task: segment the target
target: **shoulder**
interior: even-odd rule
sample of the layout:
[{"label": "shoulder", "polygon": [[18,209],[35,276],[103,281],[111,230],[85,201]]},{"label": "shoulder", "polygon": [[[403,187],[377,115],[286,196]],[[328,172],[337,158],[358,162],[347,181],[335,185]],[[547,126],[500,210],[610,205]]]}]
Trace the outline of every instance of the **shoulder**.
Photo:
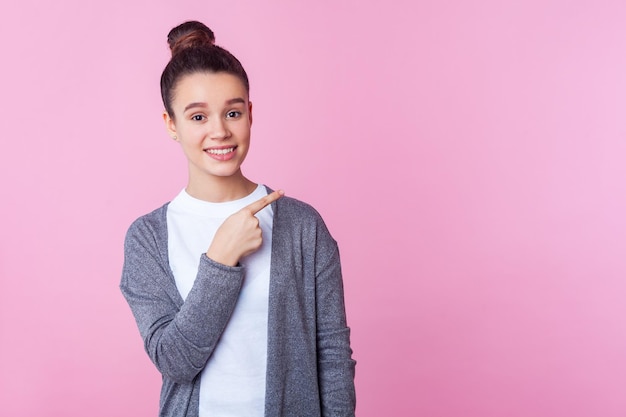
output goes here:
[{"label": "shoulder", "polygon": [[285,196],[274,202],[274,210],[276,218],[301,224],[315,227],[320,226],[324,226],[324,222],[320,214],[312,205],[292,197]]},{"label": "shoulder", "polygon": [[292,214],[300,215],[308,217],[317,218],[321,219],[321,217],[317,210],[311,205],[307,203],[292,197],[284,196],[276,202],[278,209],[287,213]]},{"label": "shoulder", "polygon": [[167,232],[167,223],[166,216],[168,203],[167,203],[149,213],[143,215],[133,221],[128,229],[126,236],[126,243],[130,240],[146,238],[149,236],[154,237],[152,238]]},{"label": "shoulder", "polygon": [[309,204],[294,198],[284,196],[275,202],[273,240],[283,243],[287,242],[286,246],[300,248],[306,257],[311,257],[321,269],[328,265],[338,263],[338,246],[318,211]]},{"label": "shoulder", "polygon": [[284,196],[273,203],[274,217],[274,229],[277,234],[283,236],[289,236],[295,240],[315,242],[319,244],[326,241],[331,246],[336,244],[321,215],[312,205],[292,197]]}]

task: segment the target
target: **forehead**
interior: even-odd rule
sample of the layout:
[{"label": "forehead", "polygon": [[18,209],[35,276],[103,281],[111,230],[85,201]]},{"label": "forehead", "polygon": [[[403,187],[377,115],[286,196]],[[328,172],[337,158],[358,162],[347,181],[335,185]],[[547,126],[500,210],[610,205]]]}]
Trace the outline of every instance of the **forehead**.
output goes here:
[{"label": "forehead", "polygon": [[174,90],[173,107],[179,109],[183,108],[188,104],[194,102],[201,102],[206,103],[210,106],[217,106],[224,105],[226,102],[235,98],[242,98],[247,102],[248,96],[243,82],[237,77],[231,74],[225,73],[198,72],[183,76],[177,83]]}]

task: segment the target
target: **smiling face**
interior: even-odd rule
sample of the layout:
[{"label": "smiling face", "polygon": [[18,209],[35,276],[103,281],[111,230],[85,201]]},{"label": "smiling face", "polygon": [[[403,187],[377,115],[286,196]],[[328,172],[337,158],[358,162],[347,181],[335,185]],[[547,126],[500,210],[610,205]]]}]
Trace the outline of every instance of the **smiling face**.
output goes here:
[{"label": "smiling face", "polygon": [[214,183],[239,181],[243,184],[247,180],[242,176],[240,168],[247,154],[250,141],[250,129],[252,121],[252,105],[249,101],[247,92],[239,77],[226,73],[199,72],[184,76],[177,83],[172,104],[173,118],[166,112],[164,118],[169,134],[180,143],[189,165],[189,187],[209,181]]}]

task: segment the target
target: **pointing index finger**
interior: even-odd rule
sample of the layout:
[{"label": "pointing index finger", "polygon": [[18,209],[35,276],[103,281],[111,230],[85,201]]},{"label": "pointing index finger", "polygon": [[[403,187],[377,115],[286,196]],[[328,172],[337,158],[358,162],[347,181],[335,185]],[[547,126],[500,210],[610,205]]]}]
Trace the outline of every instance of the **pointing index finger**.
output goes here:
[{"label": "pointing index finger", "polygon": [[284,195],[284,191],[280,190],[277,190],[252,203],[244,208],[250,211],[252,215],[254,215],[273,202],[280,198]]}]

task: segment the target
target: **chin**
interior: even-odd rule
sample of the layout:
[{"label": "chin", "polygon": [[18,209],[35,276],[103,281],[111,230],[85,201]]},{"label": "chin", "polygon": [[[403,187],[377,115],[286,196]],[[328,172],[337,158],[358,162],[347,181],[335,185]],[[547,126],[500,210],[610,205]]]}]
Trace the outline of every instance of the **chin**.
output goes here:
[{"label": "chin", "polygon": [[207,170],[206,173],[210,176],[214,177],[225,178],[232,177],[237,175],[241,172],[240,171],[239,167],[235,168],[227,169],[217,169]]}]

